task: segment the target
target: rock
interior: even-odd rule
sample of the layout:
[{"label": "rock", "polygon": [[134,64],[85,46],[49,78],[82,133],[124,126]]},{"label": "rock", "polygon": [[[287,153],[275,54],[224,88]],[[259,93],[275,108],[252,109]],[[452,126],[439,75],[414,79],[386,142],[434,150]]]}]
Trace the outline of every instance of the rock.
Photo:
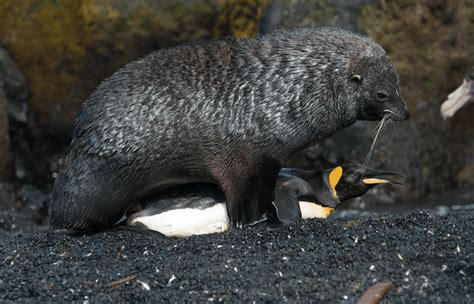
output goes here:
[{"label": "rock", "polygon": [[25,78],[8,54],[5,49],[0,47],[0,180],[7,180],[10,174],[9,169],[10,155],[9,151],[11,147],[10,134],[12,131],[11,125],[22,126],[26,126],[27,120],[27,110],[28,88]]},{"label": "rock", "polygon": [[47,217],[47,213],[49,197],[47,194],[35,186],[29,184],[25,184],[18,190],[16,194],[17,200],[21,206],[22,214],[26,216],[37,224],[43,224]]},{"label": "rock", "polygon": [[267,33],[278,28],[286,28],[306,26],[320,26],[324,25],[331,26],[336,26],[348,30],[357,32],[361,31],[358,23],[358,19],[362,8],[367,5],[372,5],[378,1],[374,0],[354,0],[350,1],[344,0],[329,0],[307,1],[300,0],[292,1],[274,0],[269,2],[261,20],[260,29],[262,33]]},{"label": "rock", "polygon": [[375,0],[353,0],[349,1],[345,0],[336,0],[333,2],[334,8],[334,14],[337,21],[337,26],[350,31],[361,32],[361,29],[358,23],[358,19],[362,8],[369,5],[373,5],[378,2]]},{"label": "rock", "polygon": [[0,87],[0,181],[4,181],[7,180],[8,174],[9,152],[9,143],[8,122],[8,117],[6,109],[6,99],[3,91]]},{"label": "rock", "polygon": [[306,1],[302,0],[289,1],[274,0],[268,4],[261,20],[260,28],[262,33],[267,33],[279,28],[286,28],[323,25],[334,25],[335,23],[334,5],[332,0]]},{"label": "rock", "polygon": [[0,182],[0,209],[1,211],[5,210],[9,210],[13,208],[15,203],[15,196],[13,186],[10,184]]},{"label": "rock", "polygon": [[23,124],[27,124],[27,111],[28,87],[25,78],[8,54],[5,49],[0,47],[0,88],[3,89],[4,95],[6,99],[6,107],[10,121],[11,122],[17,122]]},{"label": "rock", "polygon": [[4,219],[3,223],[0,221],[0,229],[4,229],[11,230],[13,226],[22,227],[33,227],[33,224],[42,224],[46,222],[47,214],[47,208],[49,200],[48,190],[43,191],[35,186],[27,184],[23,185],[16,191],[14,185],[0,182],[0,219]]}]

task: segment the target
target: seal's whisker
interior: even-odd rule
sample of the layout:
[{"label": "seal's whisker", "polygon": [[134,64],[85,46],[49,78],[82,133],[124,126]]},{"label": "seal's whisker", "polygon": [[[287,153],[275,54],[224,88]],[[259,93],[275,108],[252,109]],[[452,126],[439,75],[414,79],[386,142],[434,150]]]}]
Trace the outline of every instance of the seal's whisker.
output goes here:
[{"label": "seal's whisker", "polygon": [[392,121],[390,121],[389,126],[390,127],[386,129],[390,129],[390,135],[387,143],[388,145],[391,144],[395,131],[396,125],[396,123]]},{"label": "seal's whisker", "polygon": [[383,122],[381,121],[379,121],[372,131],[369,133],[368,137],[370,137],[374,136],[379,128],[381,123]]},{"label": "seal's whisker", "polygon": [[364,162],[362,170],[362,174],[365,173],[368,163],[371,157],[377,141],[379,134],[380,134],[386,120],[388,116],[386,115],[385,114],[380,122],[379,127],[375,136],[372,144],[370,148],[367,156]]},{"label": "seal's whisker", "polygon": [[373,139],[372,140],[373,136],[377,133],[377,131],[380,127],[381,121],[378,121],[378,122],[373,129],[369,132],[365,134],[362,140],[365,145],[366,141],[368,144],[369,142],[371,143]]}]

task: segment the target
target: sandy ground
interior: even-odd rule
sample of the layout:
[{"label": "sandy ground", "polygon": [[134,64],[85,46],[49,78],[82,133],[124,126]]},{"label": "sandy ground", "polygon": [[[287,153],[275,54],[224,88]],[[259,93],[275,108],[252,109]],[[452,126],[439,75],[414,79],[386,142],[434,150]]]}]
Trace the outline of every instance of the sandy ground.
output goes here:
[{"label": "sandy ground", "polygon": [[0,302],[65,302],[74,301],[86,303],[128,301],[176,302],[189,301],[326,302],[341,302],[354,303],[368,287],[381,282],[392,282],[396,287],[383,298],[390,303],[472,303],[474,296],[474,210],[464,210],[441,216],[421,211],[391,215],[383,215],[354,219],[312,220],[285,227],[272,228],[264,224],[224,234],[193,237],[180,240],[164,240],[126,231],[103,233],[83,237],[48,236],[43,232],[7,232],[0,229]]}]

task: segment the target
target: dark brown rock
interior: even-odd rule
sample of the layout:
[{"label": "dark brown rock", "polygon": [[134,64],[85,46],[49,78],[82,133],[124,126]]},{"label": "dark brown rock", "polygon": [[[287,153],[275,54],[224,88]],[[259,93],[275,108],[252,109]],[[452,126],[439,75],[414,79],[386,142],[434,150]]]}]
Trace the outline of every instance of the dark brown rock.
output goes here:
[{"label": "dark brown rock", "polygon": [[27,101],[29,92],[27,83],[25,78],[5,49],[0,47],[0,89],[3,89],[3,95],[6,99],[6,108],[10,121],[13,121],[24,124],[27,122]]},{"label": "dark brown rock", "polygon": [[8,120],[6,108],[6,99],[0,87],[0,181],[7,179],[8,173],[8,169],[7,169],[9,157],[9,143],[8,124]]}]

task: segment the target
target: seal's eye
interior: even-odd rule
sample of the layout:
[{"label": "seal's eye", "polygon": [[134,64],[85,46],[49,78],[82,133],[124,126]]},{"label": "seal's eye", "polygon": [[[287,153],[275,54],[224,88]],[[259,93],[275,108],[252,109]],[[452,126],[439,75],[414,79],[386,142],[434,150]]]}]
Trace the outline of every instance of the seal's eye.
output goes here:
[{"label": "seal's eye", "polygon": [[376,97],[378,101],[383,102],[387,101],[389,98],[390,97],[388,92],[384,90],[383,90],[376,92]]},{"label": "seal's eye", "polygon": [[359,75],[356,74],[351,77],[351,81],[356,82],[360,82],[362,79],[363,78]]}]

